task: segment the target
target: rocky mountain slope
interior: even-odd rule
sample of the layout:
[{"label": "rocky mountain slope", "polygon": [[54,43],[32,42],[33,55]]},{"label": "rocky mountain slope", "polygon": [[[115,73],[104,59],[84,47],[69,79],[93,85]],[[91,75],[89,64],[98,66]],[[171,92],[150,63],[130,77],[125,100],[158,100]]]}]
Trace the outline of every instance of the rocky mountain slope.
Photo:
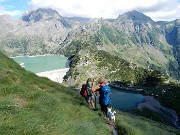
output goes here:
[{"label": "rocky mountain slope", "polygon": [[68,32],[71,26],[61,17],[57,11],[49,9],[38,9],[38,10],[25,13],[15,26],[4,34],[4,35],[0,37],[1,39],[1,48],[10,55],[27,55],[25,54],[31,55],[36,54],[53,53],[55,52],[57,48],[59,48],[60,44],[64,43],[68,35]]},{"label": "rocky mountain slope", "polygon": [[[99,19],[81,18],[75,17],[69,18],[60,16],[57,11],[50,9],[38,9],[24,14],[21,19],[15,21],[11,18],[0,23],[0,29],[6,28],[0,36],[0,49],[10,56],[21,55],[29,55],[49,53],[62,53],[68,56],[72,55],[80,50],[79,45],[76,45],[77,41],[86,42],[90,44],[90,48],[94,48],[96,50],[103,50],[113,55],[119,56],[119,57],[137,65],[144,68],[148,68],[161,71],[177,79],[180,79],[180,46],[180,21],[176,20],[171,22],[155,22],[149,17],[137,11],[131,11],[117,17],[117,19],[105,19],[101,18]],[[72,49],[68,55],[66,50],[70,47]]]}]

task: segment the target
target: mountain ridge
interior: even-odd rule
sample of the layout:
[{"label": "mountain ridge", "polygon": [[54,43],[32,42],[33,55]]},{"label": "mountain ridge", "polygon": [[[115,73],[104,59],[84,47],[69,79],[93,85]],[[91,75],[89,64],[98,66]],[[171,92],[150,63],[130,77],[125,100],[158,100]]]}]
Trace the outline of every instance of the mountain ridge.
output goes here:
[{"label": "mountain ridge", "polygon": [[122,18],[126,18],[131,19],[136,22],[146,22],[155,23],[151,18],[147,16],[142,13],[139,12],[135,10],[131,10],[133,11],[129,11],[121,15],[120,14],[116,20],[120,20]]},{"label": "mountain ridge", "polygon": [[[135,11],[131,11],[118,16],[117,19],[112,19],[110,20],[101,18],[97,19],[81,18],[66,18],[61,16],[57,11],[50,9],[40,9],[33,11],[31,11],[24,16],[29,17],[28,21],[23,21],[23,19],[20,19],[18,25],[14,25],[11,30],[6,30],[6,33],[0,36],[0,48],[9,55],[29,55],[51,53],[64,53],[63,49],[74,41],[79,40],[83,42],[88,42],[92,45],[90,46],[98,49],[96,50],[104,50],[114,55],[117,55],[122,58],[145,68],[149,67],[155,70],[159,70],[168,74],[176,79],[180,78],[179,69],[177,65],[180,65],[180,61],[179,57],[178,57],[180,53],[179,48],[180,41],[179,37],[180,33],[179,27],[179,20],[168,22],[155,22],[149,17],[139,12]],[[156,57],[156,52],[158,57]]]}]

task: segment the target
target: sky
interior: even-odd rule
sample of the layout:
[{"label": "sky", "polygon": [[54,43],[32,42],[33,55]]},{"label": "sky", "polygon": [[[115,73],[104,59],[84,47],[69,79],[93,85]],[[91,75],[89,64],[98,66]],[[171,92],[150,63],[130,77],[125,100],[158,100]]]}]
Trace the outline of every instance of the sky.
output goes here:
[{"label": "sky", "polygon": [[82,17],[95,18],[116,18],[120,15],[124,13],[129,11],[136,10],[150,17],[155,21],[171,21],[176,19],[180,19],[180,0],[0,0],[0,15],[7,14],[8,14],[16,18],[20,18],[23,14],[23,13],[40,8],[51,8],[57,10],[61,16],[71,17],[74,16]]}]

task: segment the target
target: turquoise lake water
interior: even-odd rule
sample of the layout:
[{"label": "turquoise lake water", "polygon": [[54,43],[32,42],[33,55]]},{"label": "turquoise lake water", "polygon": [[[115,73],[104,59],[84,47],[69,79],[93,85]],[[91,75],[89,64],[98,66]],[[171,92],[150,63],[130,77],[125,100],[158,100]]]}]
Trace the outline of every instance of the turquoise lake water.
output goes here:
[{"label": "turquoise lake water", "polygon": [[66,57],[62,56],[52,55],[47,55],[45,56],[35,56],[31,57],[27,56],[21,57],[16,57],[12,58],[17,62],[20,63],[24,63],[25,69],[32,72],[36,73],[48,71],[53,70],[59,69],[68,68],[69,63]]},{"label": "turquoise lake water", "polygon": [[[145,100],[145,96],[144,96],[140,94],[135,94],[123,92],[121,90],[114,88],[111,87],[111,105],[113,109],[123,110],[127,110],[136,108],[139,103],[143,103]],[[97,103],[99,100],[98,101],[99,97],[97,95]]]},{"label": "turquoise lake water", "polygon": [[111,94],[112,92],[111,99],[111,103],[113,108],[125,110],[129,109],[133,109],[133,108],[137,107],[138,104],[144,102],[145,97],[144,96],[140,94],[136,94],[121,92],[120,90],[113,88],[111,88]]}]

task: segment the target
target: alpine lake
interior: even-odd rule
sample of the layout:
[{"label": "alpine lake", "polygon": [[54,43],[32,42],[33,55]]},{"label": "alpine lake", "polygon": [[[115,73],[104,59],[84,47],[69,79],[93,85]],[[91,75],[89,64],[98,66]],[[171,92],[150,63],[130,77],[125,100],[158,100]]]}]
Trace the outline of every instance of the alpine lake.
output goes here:
[{"label": "alpine lake", "polygon": [[[68,68],[69,62],[67,58],[63,56],[53,55],[44,55],[42,56],[29,56],[13,57],[14,60],[27,70],[33,72],[33,73],[37,73],[49,71],[66,68]],[[111,88],[112,96],[111,94],[111,99],[112,107],[118,109],[130,109],[134,108],[140,103],[144,101],[144,96],[140,94],[136,94],[126,93],[114,88]]]}]

